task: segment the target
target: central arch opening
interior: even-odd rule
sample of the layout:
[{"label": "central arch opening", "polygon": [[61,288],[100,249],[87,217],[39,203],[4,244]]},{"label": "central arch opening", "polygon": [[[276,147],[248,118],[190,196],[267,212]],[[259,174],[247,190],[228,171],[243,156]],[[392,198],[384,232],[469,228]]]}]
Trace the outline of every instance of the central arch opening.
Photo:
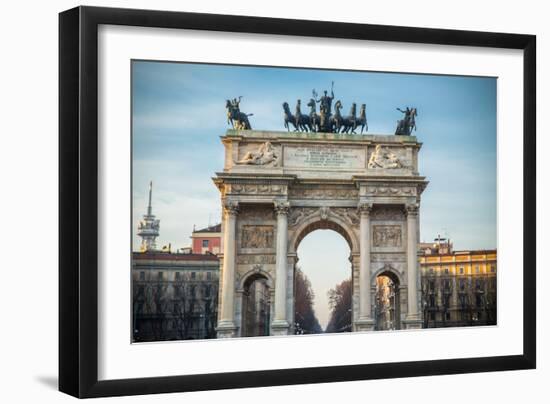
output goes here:
[{"label": "central arch opening", "polygon": [[294,276],[294,322],[295,334],[310,334],[342,332],[350,332],[352,327],[352,266],[349,259],[351,251],[350,247],[351,243],[345,231],[338,225],[331,222],[325,221],[308,225],[301,233],[296,240],[298,261],[295,267]]}]

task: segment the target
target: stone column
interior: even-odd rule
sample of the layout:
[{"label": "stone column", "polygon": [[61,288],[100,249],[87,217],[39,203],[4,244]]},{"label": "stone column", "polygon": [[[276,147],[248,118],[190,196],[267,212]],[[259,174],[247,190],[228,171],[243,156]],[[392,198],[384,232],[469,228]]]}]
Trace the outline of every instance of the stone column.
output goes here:
[{"label": "stone column", "polygon": [[220,314],[217,329],[218,338],[234,337],[236,329],[234,321],[234,316],[235,306],[234,302],[235,290],[235,269],[236,247],[236,222],[238,210],[238,203],[233,201],[227,201],[224,205],[224,237],[223,242],[224,246],[223,267],[221,286]]},{"label": "stone column", "polygon": [[374,327],[374,321],[372,317],[371,298],[371,288],[370,279],[371,275],[370,264],[371,255],[370,224],[370,213],[372,209],[372,204],[360,203],[358,207],[360,214],[360,258],[359,281],[359,318],[355,325],[358,331],[372,330]]},{"label": "stone column", "polygon": [[418,204],[411,204],[406,205],[407,219],[407,272],[408,294],[408,301],[407,314],[405,322],[406,328],[421,328],[421,320],[418,309],[418,257],[417,255],[418,243],[417,220],[419,207]]},{"label": "stone column", "polygon": [[277,217],[276,257],[275,302],[275,308],[274,319],[272,323],[272,331],[274,335],[288,335],[289,325],[286,314],[287,273],[288,228],[288,221],[287,217],[290,205],[288,201],[279,201],[275,203],[275,209]]}]

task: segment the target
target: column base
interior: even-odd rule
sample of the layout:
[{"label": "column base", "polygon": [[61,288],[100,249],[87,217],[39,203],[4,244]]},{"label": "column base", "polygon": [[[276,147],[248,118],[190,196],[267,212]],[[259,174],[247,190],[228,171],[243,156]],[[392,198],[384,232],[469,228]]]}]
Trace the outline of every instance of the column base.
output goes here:
[{"label": "column base", "polygon": [[217,333],[217,337],[218,339],[225,338],[235,338],[237,335],[237,328],[232,321],[221,321],[216,328]]},{"label": "column base", "polygon": [[416,317],[414,318],[407,318],[402,322],[403,328],[404,329],[421,329],[422,327],[422,321],[420,318]]},{"label": "column base", "polygon": [[273,336],[288,335],[289,335],[290,326],[288,322],[285,320],[274,320],[271,325],[271,333]]},{"label": "column base", "polygon": [[354,327],[353,331],[361,332],[364,331],[374,331],[374,320],[370,318],[363,318],[365,319],[360,319],[355,322],[354,323]]}]

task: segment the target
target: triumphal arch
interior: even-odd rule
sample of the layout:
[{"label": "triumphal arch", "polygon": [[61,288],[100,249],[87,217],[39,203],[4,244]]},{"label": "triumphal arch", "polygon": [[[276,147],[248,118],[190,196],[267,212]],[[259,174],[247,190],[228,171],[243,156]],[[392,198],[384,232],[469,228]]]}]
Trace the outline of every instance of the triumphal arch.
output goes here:
[{"label": "triumphal arch", "polygon": [[217,337],[232,337],[249,335],[245,299],[251,280],[262,279],[265,288],[266,312],[263,317],[264,327],[259,335],[285,335],[294,333],[294,270],[298,259],[296,252],[301,240],[309,233],[317,229],[331,229],[341,234],[349,244],[352,270],[352,331],[374,330],[376,277],[384,272],[394,279],[398,289],[397,329],[420,328],[420,278],[417,255],[420,197],[428,182],[418,172],[418,155],[421,145],[414,136],[390,135],[366,135],[335,133],[274,132],[250,130],[228,130],[222,141],[225,147],[225,161],[223,171],[216,174],[214,181],[220,191],[223,207],[221,273]]}]

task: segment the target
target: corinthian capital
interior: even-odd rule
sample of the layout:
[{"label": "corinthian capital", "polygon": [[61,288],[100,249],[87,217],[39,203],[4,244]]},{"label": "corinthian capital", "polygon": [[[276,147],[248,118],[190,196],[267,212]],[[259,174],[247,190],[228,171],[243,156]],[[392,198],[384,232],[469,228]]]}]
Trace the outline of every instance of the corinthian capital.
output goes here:
[{"label": "corinthian capital", "polygon": [[419,209],[419,204],[417,203],[412,203],[414,204],[409,204],[405,205],[405,209],[408,216],[414,216],[418,215]]},{"label": "corinthian capital", "polygon": [[227,200],[225,200],[223,206],[225,214],[230,215],[237,215],[238,213],[238,203],[237,201]]},{"label": "corinthian capital", "polygon": [[373,204],[371,203],[360,202],[358,205],[358,210],[361,215],[366,215],[366,216],[370,215],[371,212],[373,207]]},{"label": "corinthian capital", "polygon": [[290,203],[287,201],[276,201],[274,202],[274,206],[275,212],[279,215],[287,215],[289,212],[290,207]]}]

